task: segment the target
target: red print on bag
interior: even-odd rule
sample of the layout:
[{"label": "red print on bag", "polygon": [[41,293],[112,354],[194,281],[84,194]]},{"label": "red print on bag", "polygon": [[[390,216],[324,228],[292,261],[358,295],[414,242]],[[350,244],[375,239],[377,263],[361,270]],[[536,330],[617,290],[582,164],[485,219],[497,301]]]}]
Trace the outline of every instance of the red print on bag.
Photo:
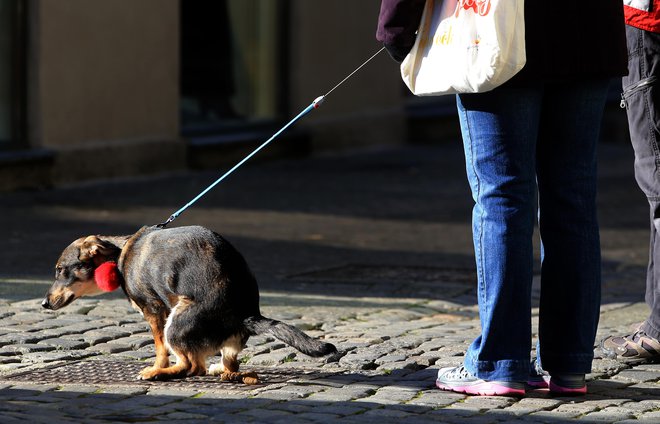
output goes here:
[{"label": "red print on bag", "polygon": [[455,16],[458,17],[459,13],[461,9],[468,10],[472,9],[474,13],[475,13],[481,16],[486,16],[490,12],[491,6],[491,0],[458,0]]}]

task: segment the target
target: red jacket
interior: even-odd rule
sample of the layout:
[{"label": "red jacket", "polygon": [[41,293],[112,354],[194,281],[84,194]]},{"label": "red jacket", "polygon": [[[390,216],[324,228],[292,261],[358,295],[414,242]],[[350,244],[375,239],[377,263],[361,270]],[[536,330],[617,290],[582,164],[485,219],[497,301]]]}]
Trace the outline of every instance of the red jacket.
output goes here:
[{"label": "red jacket", "polygon": [[660,33],[660,1],[648,0],[623,0],[626,24],[648,31]]}]

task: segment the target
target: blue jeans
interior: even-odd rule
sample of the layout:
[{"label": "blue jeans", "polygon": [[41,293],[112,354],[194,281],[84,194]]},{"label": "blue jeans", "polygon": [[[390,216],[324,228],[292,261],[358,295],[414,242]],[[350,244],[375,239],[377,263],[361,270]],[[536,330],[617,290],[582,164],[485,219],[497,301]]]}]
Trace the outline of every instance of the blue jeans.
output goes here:
[{"label": "blue jeans", "polygon": [[600,243],[596,209],[596,149],[609,80],[581,80],[556,84],[543,84],[522,88],[499,88],[489,93],[458,95],[457,100],[465,153],[467,174],[475,204],[473,211],[473,235],[478,281],[478,299],[482,334],[473,341],[466,354],[465,363],[467,370],[481,379],[505,381],[526,381],[529,374],[531,343],[531,290],[534,264],[533,235],[537,214],[541,239],[541,294],[539,316],[539,353],[544,369],[552,373],[590,373],[600,305]]}]

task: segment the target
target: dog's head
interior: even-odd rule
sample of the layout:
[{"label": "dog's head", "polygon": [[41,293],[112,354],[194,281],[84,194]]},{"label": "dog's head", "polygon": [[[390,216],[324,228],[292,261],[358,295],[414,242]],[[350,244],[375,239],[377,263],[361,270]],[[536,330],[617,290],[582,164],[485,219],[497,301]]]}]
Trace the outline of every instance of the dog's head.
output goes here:
[{"label": "dog's head", "polygon": [[105,240],[98,236],[89,236],[75,241],[65,248],[56,264],[55,271],[55,280],[42,303],[43,308],[56,310],[68,305],[76,299],[82,296],[99,294],[103,292],[95,280],[95,269],[105,262],[117,260],[121,249],[109,241]]}]

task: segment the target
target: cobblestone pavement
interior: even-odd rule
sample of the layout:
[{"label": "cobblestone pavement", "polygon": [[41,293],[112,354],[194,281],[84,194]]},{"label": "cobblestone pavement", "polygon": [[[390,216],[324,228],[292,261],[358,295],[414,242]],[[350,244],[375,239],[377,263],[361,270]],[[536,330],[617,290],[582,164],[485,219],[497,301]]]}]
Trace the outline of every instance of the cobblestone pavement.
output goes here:
[{"label": "cobblestone pavement", "polygon": [[[0,238],[8,243],[0,261],[0,422],[246,422],[269,423],[349,422],[463,423],[660,422],[660,363],[631,367],[598,357],[589,376],[589,394],[578,398],[554,397],[543,391],[530,391],[524,398],[472,397],[434,389],[435,374],[440,367],[460,364],[466,347],[479,332],[469,230],[469,200],[461,171],[460,151],[447,147],[408,147],[402,149],[296,161],[283,161],[246,168],[229,188],[192,210],[180,225],[203,224],[222,232],[243,252],[260,282],[263,315],[283,320],[337,345],[341,355],[318,359],[307,357],[269,337],[252,337],[241,355],[242,369],[257,371],[263,382],[255,387],[223,382],[208,376],[165,382],[143,382],[136,379],[137,372],[153,360],[154,350],[148,326],[119,293],[78,300],[57,313],[40,309],[41,298],[49,286],[49,272],[60,250],[76,237],[93,233],[120,234],[168,216],[180,197],[195,191],[211,174],[204,173],[73,187],[43,192],[0,195],[0,213],[5,221]],[[647,311],[643,301],[647,211],[635,189],[625,147],[608,146],[602,154],[601,199],[604,272],[602,314],[598,337],[627,331],[630,325],[643,319]]]}]

